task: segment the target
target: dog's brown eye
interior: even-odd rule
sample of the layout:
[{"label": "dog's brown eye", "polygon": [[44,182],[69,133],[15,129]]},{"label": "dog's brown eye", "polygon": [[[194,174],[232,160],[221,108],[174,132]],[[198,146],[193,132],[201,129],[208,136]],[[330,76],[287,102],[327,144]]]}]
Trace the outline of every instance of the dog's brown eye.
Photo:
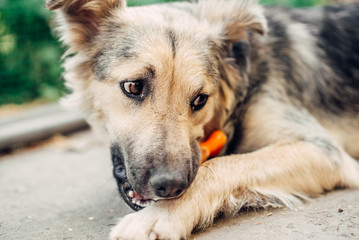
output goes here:
[{"label": "dog's brown eye", "polygon": [[198,111],[204,107],[208,99],[208,95],[204,94],[202,94],[198,95],[193,101],[192,100],[191,107],[193,111]]},{"label": "dog's brown eye", "polygon": [[137,96],[141,95],[143,92],[143,87],[144,89],[143,82],[141,81],[133,81],[129,82],[126,82],[122,84],[123,91],[127,94]]}]

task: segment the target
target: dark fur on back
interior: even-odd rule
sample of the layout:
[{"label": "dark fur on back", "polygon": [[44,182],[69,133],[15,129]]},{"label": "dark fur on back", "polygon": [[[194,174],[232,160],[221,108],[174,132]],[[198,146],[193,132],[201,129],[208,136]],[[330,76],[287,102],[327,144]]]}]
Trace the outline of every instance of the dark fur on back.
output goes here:
[{"label": "dark fur on back", "polygon": [[[267,7],[265,13],[268,23],[268,34],[266,42],[253,40],[251,48],[250,61],[252,71],[249,72],[249,83],[246,98],[237,104],[236,110],[230,119],[236,123],[236,129],[226,153],[231,154],[240,143],[242,132],[242,121],[247,109],[246,105],[251,105],[256,99],[259,94],[269,94],[275,98],[281,98],[280,101],[290,101],[299,107],[308,109],[318,118],[335,115],[359,116],[359,27],[359,3],[343,5],[331,6],[314,9],[286,9],[275,7]],[[298,24],[304,28],[297,29],[306,31],[304,37],[310,36],[310,48],[305,51],[310,51],[316,62],[313,66],[295,47],[298,43],[294,41],[292,34],[288,29],[292,26],[298,26]],[[240,49],[232,48],[233,55],[239,63],[243,57]],[[273,91],[268,92],[268,84],[275,86],[276,82],[282,84]],[[281,79],[271,76],[280,75]],[[298,32],[299,37],[302,32]],[[280,88],[286,86],[284,90]]]},{"label": "dark fur on back", "polygon": [[[334,114],[347,113],[359,113],[359,107],[359,27],[359,4],[328,6],[321,9],[316,9],[308,14],[308,9],[297,10],[268,8],[266,12],[269,29],[268,33],[269,37],[273,37],[273,41],[269,44],[271,51],[266,53],[272,55],[272,59],[277,59],[287,83],[291,85],[290,91],[288,95],[297,99],[308,107],[313,104]],[[293,44],[287,29],[292,24],[299,24],[304,25],[315,41],[313,45],[320,61],[319,66],[312,66],[305,62],[307,59],[301,59],[300,53],[293,49]],[[311,90],[311,102],[306,101],[303,97],[304,88]],[[297,63],[306,65],[305,72],[299,72],[303,69],[298,69],[296,65]],[[258,87],[257,82],[254,86]]]},{"label": "dark fur on back", "polygon": [[[336,92],[326,98],[326,94],[320,94],[320,97],[323,104],[331,110],[344,111],[355,113],[359,113],[359,27],[359,4],[353,4],[349,5],[328,7],[324,8],[324,15],[323,24],[319,36],[319,41],[318,45],[325,53],[327,57],[327,64],[332,67],[337,76],[327,80],[327,84],[334,88]],[[331,79],[334,83],[333,85],[329,82]]]}]

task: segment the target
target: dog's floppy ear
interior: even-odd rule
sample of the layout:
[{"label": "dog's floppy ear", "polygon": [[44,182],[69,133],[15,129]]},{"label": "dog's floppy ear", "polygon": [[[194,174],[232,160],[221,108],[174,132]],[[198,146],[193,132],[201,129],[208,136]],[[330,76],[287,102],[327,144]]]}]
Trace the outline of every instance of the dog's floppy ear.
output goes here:
[{"label": "dog's floppy ear", "polygon": [[259,33],[257,34],[264,35],[267,31],[267,21],[264,15],[264,11],[263,7],[259,5],[257,0],[198,0],[198,6],[197,13],[200,19],[204,19],[211,24],[215,26],[222,25],[222,30],[225,38],[234,42],[247,37],[245,32]]},{"label": "dog's floppy ear", "polygon": [[239,7],[237,16],[232,16],[235,18],[231,21],[230,19],[226,24],[224,30],[224,36],[227,41],[229,49],[230,55],[234,56],[237,64],[241,70],[247,71],[249,68],[249,59],[251,48],[251,44],[252,38],[258,35],[265,35],[267,31],[267,22],[264,16],[263,12],[263,8],[255,1],[245,1]]},{"label": "dog's floppy ear", "polygon": [[71,45],[82,44],[90,41],[98,32],[102,20],[109,15],[112,10],[116,8],[123,8],[126,4],[126,0],[45,0],[46,7],[50,10],[58,10],[58,25],[64,42]]},{"label": "dog's floppy ear", "polygon": [[203,19],[216,28],[218,32],[216,38],[219,36],[220,40],[224,43],[231,57],[235,57],[239,66],[243,69],[247,68],[248,57],[249,57],[251,46],[251,38],[257,35],[265,35],[267,31],[267,22],[263,12],[263,8],[258,4],[257,0],[198,0],[198,14],[200,19]]}]

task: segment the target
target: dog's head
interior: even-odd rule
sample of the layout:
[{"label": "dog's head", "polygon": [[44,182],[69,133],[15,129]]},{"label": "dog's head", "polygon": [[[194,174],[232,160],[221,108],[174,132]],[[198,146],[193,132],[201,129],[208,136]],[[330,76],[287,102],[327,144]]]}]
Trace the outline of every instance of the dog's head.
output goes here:
[{"label": "dog's head", "polygon": [[152,200],[171,198],[179,196],[193,181],[199,166],[200,156],[199,142],[207,137],[210,132],[216,129],[223,129],[236,104],[244,98],[247,86],[246,73],[248,65],[250,42],[254,35],[263,34],[266,28],[262,10],[258,5],[233,0],[229,1],[217,0],[201,1],[194,3],[180,3],[127,8],[124,1],[116,0],[48,0],[46,4],[49,9],[58,9],[58,24],[62,40],[69,48],[65,64],[67,85],[74,91],[66,101],[71,105],[87,114],[92,125],[105,131],[110,143],[115,175],[120,192],[128,204],[136,210],[148,205]]}]

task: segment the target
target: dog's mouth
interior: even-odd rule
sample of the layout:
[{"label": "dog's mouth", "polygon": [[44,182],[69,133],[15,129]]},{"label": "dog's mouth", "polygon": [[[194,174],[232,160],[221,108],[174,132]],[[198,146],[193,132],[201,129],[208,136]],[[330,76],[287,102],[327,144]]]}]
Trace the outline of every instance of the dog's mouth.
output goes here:
[{"label": "dog's mouth", "polygon": [[117,182],[118,188],[119,191],[122,197],[128,206],[132,208],[133,210],[138,211],[153,204],[156,201],[153,199],[148,199],[144,197],[135,191],[132,187],[127,178],[126,172],[126,168],[122,165],[119,165],[114,167],[114,176]]}]

